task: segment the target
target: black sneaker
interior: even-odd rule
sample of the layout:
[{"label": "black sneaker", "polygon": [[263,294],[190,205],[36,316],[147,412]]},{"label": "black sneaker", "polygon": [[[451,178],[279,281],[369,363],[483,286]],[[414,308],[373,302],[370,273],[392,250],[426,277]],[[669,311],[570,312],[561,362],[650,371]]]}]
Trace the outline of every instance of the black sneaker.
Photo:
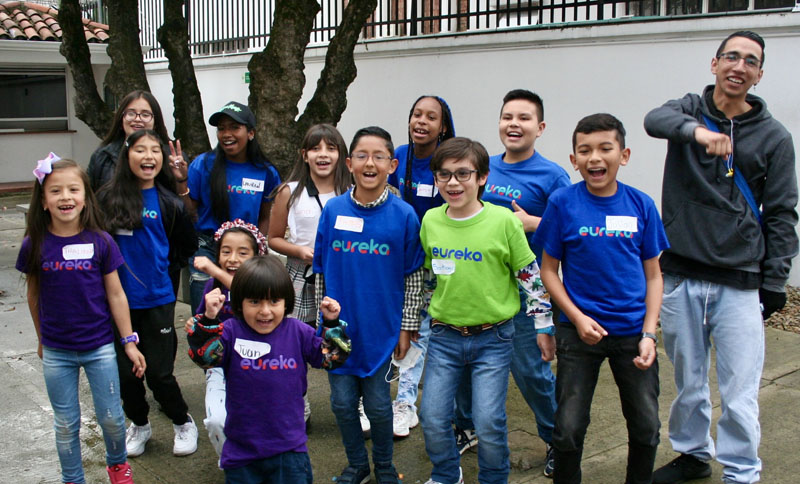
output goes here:
[{"label": "black sneaker", "polygon": [[385,465],[375,464],[374,468],[375,482],[378,484],[400,484],[399,476],[395,468],[392,464]]},{"label": "black sneaker", "polygon": [[360,468],[358,468],[351,466],[347,466],[335,480],[337,484],[367,484],[370,480],[370,470],[368,466]]},{"label": "black sneaker", "polygon": [[478,446],[478,439],[476,434],[474,430],[468,430],[460,429],[456,427],[454,429],[458,451],[462,456],[468,449]]},{"label": "black sneaker", "polygon": [[692,480],[704,478],[711,476],[712,470],[710,465],[688,454],[682,454],[670,462],[656,470],[653,474],[652,484],[680,484]]},{"label": "black sneaker", "polygon": [[549,478],[553,478],[554,468],[554,449],[551,443],[546,443],[546,453],[545,464],[543,472],[544,476]]}]

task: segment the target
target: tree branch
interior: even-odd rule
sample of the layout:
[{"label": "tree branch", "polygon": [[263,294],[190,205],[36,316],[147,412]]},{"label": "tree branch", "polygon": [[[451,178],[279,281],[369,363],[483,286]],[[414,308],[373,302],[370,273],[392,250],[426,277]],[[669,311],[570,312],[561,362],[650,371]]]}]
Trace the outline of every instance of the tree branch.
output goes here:
[{"label": "tree branch", "polygon": [[105,79],[106,84],[117,98],[121,99],[130,92],[137,89],[149,91],[149,85],[145,73],[139,35],[139,19],[138,0],[116,0],[107,3],[110,35],[108,53],[112,60],[112,64],[107,73]]}]

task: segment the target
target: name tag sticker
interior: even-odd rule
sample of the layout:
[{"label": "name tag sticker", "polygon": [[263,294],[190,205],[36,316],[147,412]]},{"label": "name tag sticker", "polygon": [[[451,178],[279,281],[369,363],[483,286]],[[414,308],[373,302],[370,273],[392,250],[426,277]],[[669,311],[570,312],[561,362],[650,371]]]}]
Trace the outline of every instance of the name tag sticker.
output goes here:
[{"label": "name tag sticker", "polygon": [[363,232],[364,221],[362,218],[339,215],[336,219],[335,225],[335,229],[359,233]]},{"label": "name tag sticker", "polygon": [[133,231],[128,229],[118,229],[115,231],[115,235],[128,236],[133,236]]},{"label": "name tag sticker", "polygon": [[264,355],[269,354],[271,350],[271,346],[267,343],[248,340],[244,339],[236,338],[234,345],[235,350],[242,358],[253,359],[257,359]]},{"label": "name tag sticker", "polygon": [[455,273],[455,261],[446,259],[431,259],[432,269],[434,274],[441,275],[447,275]]},{"label": "name tag sticker", "polygon": [[242,178],[242,188],[246,190],[257,192],[264,192],[264,180],[260,180],[247,178]]},{"label": "name tag sticker", "polygon": [[638,232],[638,218],[631,216],[606,216],[606,230],[609,231]]},{"label": "name tag sticker", "polygon": [[62,255],[65,260],[76,260],[91,259],[94,254],[94,246],[91,242],[87,244],[73,244],[62,247]]},{"label": "name tag sticker", "polygon": [[417,184],[417,196],[424,197],[433,197],[434,195],[433,189],[434,189],[433,185],[423,184]]}]

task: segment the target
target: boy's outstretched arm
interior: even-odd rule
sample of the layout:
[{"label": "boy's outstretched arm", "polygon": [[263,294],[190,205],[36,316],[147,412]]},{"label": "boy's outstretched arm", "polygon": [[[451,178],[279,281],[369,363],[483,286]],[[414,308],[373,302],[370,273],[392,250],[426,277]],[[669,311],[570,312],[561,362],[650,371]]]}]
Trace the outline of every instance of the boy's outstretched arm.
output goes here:
[{"label": "boy's outstretched arm", "polygon": [[[645,299],[646,307],[646,312],[643,327],[643,332],[655,333],[659,313],[662,301],[663,287],[663,280],[658,257],[654,257],[644,261],[643,264],[646,280],[646,295]],[[652,365],[656,358],[656,344],[654,340],[650,338],[642,338],[639,343],[639,355],[633,360],[636,367],[642,370],[646,370]]]},{"label": "boy's outstretched arm", "polygon": [[606,330],[598,323],[593,319],[587,316],[571,301],[559,276],[558,271],[560,260],[550,256],[544,250],[541,271],[541,278],[551,297],[558,305],[567,317],[575,326],[582,341],[591,345],[597,344],[602,338],[608,334]]},{"label": "boy's outstretched arm", "polygon": [[516,275],[518,284],[526,297],[526,315],[534,319],[535,330],[537,334],[537,344],[541,350],[543,361],[552,361],[555,356],[555,330],[552,319],[552,307],[549,297],[542,283],[539,266],[535,260],[528,265],[518,271]]},{"label": "boy's outstretched arm", "polygon": [[421,267],[405,277],[404,302],[402,314],[401,330],[398,342],[394,352],[395,359],[400,360],[404,358],[409,347],[412,336],[415,336],[420,327],[420,311],[422,307],[423,299],[423,268]]}]

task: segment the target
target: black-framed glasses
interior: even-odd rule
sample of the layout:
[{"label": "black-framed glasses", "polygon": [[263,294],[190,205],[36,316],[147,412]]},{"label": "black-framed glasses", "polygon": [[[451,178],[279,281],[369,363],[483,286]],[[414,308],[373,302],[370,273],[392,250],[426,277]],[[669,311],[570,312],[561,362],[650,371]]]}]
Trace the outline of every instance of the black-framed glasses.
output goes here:
[{"label": "black-framed glasses", "polygon": [[138,112],[131,110],[124,110],[123,115],[124,119],[130,122],[134,120],[138,117],[142,121],[146,123],[153,119],[153,113],[148,111]]},{"label": "black-framed glasses", "polygon": [[460,182],[468,181],[471,177],[472,173],[477,173],[478,170],[459,169],[454,172],[447,170],[438,170],[434,171],[434,175],[437,182],[446,183],[450,181],[453,175],[455,175],[456,180]]},{"label": "black-framed glasses", "polygon": [[357,152],[352,154],[352,158],[360,162],[365,162],[371,157],[375,163],[381,163],[390,161],[392,158],[390,155],[379,153],[370,154],[365,152]]},{"label": "black-framed glasses", "polygon": [[725,52],[720,54],[717,58],[724,61],[729,64],[737,64],[742,59],[744,59],[745,64],[747,67],[756,69],[761,66],[761,60],[754,56],[750,56],[744,57],[738,52],[732,51],[734,52]]}]

